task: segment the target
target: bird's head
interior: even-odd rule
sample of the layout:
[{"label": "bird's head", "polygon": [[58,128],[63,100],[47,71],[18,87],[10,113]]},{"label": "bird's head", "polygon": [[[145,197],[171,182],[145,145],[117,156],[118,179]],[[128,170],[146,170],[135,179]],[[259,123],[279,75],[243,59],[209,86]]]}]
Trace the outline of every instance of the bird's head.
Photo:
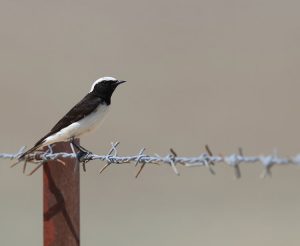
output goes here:
[{"label": "bird's head", "polygon": [[97,96],[101,97],[106,100],[110,101],[111,96],[116,88],[117,88],[117,86],[125,82],[127,82],[126,81],[115,79],[117,78],[109,77],[102,77],[95,81],[92,86],[90,92],[91,93],[95,94]]}]

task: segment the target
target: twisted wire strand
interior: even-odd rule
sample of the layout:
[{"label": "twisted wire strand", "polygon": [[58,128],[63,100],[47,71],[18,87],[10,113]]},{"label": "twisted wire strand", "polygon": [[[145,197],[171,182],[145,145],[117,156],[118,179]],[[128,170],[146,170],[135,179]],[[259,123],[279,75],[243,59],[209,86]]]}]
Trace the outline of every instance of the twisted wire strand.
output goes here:
[{"label": "twisted wire strand", "polygon": [[[136,166],[141,165],[140,172],[135,176],[137,177],[145,165],[156,164],[164,164],[170,166],[175,174],[179,176],[179,172],[176,166],[179,164],[186,167],[198,167],[203,166],[208,167],[211,173],[215,174],[212,168],[215,164],[224,163],[235,169],[235,175],[238,179],[241,175],[239,169],[239,165],[244,164],[251,164],[258,163],[262,165],[264,169],[263,177],[271,174],[271,168],[280,165],[300,165],[300,153],[290,158],[280,157],[275,153],[270,155],[250,156],[244,156],[241,150],[239,154],[232,154],[223,156],[219,155],[213,155],[207,145],[206,148],[208,153],[202,153],[198,156],[192,157],[188,157],[178,156],[172,148],[169,153],[163,156],[156,154],[152,156],[150,155],[144,154],[146,148],[142,148],[136,155],[128,156],[119,156],[117,148],[119,142],[115,143],[111,143],[111,149],[107,154],[101,155],[90,153],[86,153],[80,157],[79,161],[85,164],[92,160],[99,160],[107,163],[105,167],[99,172],[101,173],[108,165],[118,165],[132,163]],[[50,147],[50,151],[39,153],[39,163],[43,163],[50,160],[58,160],[62,158],[78,158],[78,154],[74,153],[53,153]],[[26,147],[22,147],[17,153],[0,153],[0,159],[5,159],[18,160],[18,158],[24,151]],[[28,158],[35,159],[36,154],[30,154]]]}]

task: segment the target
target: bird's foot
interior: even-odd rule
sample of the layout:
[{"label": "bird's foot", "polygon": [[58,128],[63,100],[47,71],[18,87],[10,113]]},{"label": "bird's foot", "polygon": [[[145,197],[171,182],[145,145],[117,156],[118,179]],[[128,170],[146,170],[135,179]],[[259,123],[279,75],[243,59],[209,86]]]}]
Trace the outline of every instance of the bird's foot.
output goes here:
[{"label": "bird's foot", "polygon": [[81,163],[83,163],[83,170],[86,171],[85,166],[85,165],[88,161],[92,160],[91,155],[94,154],[90,151],[86,149],[80,145],[76,143],[74,139],[73,140],[72,138],[71,143],[78,151],[76,154],[77,160]]}]

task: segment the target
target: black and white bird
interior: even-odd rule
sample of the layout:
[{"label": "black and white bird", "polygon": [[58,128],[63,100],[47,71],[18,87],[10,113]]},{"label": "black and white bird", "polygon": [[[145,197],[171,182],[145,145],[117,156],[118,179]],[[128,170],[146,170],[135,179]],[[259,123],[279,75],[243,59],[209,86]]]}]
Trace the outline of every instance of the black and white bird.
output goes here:
[{"label": "black and white bird", "polygon": [[67,113],[64,117],[59,120],[55,126],[30,149],[21,155],[20,154],[19,160],[23,159],[29,154],[39,149],[57,142],[66,141],[73,141],[74,139],[79,137],[83,134],[92,130],[96,128],[103,119],[109,108],[111,103],[111,97],[116,87],[126,81],[116,79],[112,77],[102,77],[94,82],[89,93]]}]

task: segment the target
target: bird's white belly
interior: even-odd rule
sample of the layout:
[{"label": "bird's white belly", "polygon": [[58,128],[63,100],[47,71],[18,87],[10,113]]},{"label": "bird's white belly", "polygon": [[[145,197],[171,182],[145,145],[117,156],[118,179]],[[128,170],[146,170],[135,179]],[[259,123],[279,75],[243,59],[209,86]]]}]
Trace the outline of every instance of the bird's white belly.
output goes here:
[{"label": "bird's white belly", "polygon": [[53,143],[56,142],[63,141],[67,141],[72,138],[78,137],[83,134],[92,130],[99,126],[100,124],[107,112],[109,107],[105,104],[102,104],[98,106],[96,110],[91,113],[91,114],[83,118],[77,122],[75,122],[68,126],[62,129],[58,132],[53,135],[46,138],[44,144],[44,145],[48,145]]}]

